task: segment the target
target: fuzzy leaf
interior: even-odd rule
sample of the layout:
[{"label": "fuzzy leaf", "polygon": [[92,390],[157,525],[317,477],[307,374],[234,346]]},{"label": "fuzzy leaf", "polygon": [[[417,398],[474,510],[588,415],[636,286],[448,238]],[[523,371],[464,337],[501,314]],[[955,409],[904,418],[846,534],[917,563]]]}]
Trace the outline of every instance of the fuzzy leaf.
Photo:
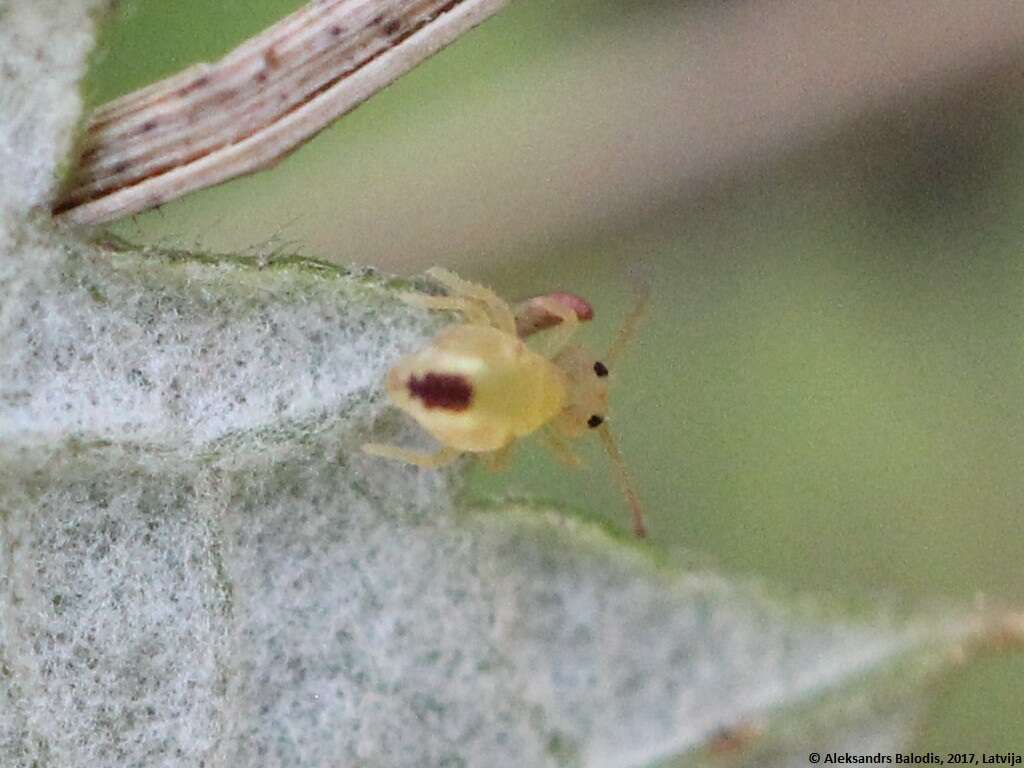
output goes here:
[{"label": "fuzzy leaf", "polygon": [[96,20],[111,7],[111,0],[4,0],[0,5],[0,166],[4,183],[0,187],[0,218],[7,212],[21,211],[47,203],[53,195],[56,185],[58,168],[69,150],[74,127],[80,115],[81,105],[78,84],[84,76],[87,57],[92,47]]},{"label": "fuzzy leaf", "polygon": [[399,304],[381,280],[294,257],[269,263],[93,249],[28,226],[18,237],[19,290],[5,286],[4,324],[0,327],[0,535],[3,764],[94,765],[101,754],[117,765],[538,765],[635,766],[709,745],[727,728],[774,716],[822,696],[860,690],[866,674],[899,669],[904,680],[918,680],[967,630],[967,624],[869,622],[830,618],[765,597],[758,589],[710,574],[658,566],[644,548],[552,511],[515,507],[473,512],[456,502],[460,474],[424,472],[364,455],[358,447],[368,438],[413,442],[417,432],[389,408],[379,386],[390,360],[427,340],[440,321]]}]

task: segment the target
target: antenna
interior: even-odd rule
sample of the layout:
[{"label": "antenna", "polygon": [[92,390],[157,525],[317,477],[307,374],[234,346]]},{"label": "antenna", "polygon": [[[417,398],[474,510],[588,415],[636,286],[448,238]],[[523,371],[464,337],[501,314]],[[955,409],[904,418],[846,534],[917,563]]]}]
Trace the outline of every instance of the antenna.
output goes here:
[{"label": "antenna", "polygon": [[621,491],[625,497],[631,512],[634,532],[637,537],[644,538],[646,534],[642,507],[631,476],[621,455],[606,421],[597,428],[598,434],[605,448],[615,472]]},{"label": "antenna", "polygon": [[636,298],[633,308],[625,318],[610,347],[604,359],[613,367],[624,351],[626,347],[635,335],[640,323],[647,311],[650,293],[649,285],[646,280],[637,280],[634,285]]}]

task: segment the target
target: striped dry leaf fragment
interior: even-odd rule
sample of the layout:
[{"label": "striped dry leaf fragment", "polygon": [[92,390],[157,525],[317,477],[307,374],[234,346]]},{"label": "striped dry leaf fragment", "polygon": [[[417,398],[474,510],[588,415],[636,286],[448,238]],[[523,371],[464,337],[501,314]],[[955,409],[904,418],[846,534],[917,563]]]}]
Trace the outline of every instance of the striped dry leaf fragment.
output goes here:
[{"label": "striped dry leaf fragment", "polygon": [[202,64],[101,107],[89,121],[73,175],[53,210],[59,217],[78,224],[98,224],[160,205],[189,192],[268,167],[347,112],[506,5],[509,0],[322,0],[310,3],[212,64]]}]

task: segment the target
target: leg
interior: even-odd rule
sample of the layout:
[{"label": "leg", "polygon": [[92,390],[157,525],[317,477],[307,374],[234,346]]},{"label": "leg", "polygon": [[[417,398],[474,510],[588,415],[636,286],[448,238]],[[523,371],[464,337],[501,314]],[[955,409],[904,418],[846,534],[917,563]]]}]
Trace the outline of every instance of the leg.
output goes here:
[{"label": "leg", "polygon": [[513,451],[513,442],[493,452],[479,454],[480,459],[488,470],[492,472],[504,471],[506,469]]},{"label": "leg", "polygon": [[583,463],[561,436],[550,428],[543,430],[544,438],[549,448],[560,462],[575,469],[582,467]]},{"label": "leg", "polygon": [[548,359],[553,358],[564,349],[578,329],[579,321],[575,311],[553,299],[545,297],[539,297],[533,301],[539,302],[545,311],[560,319],[559,323],[545,336],[545,342],[542,352]]},{"label": "leg", "polygon": [[445,269],[435,267],[427,270],[426,274],[446,287],[454,297],[468,298],[483,304],[487,311],[494,327],[512,335],[516,335],[516,327],[513,313],[508,304],[488,288],[465,280]]},{"label": "leg", "polygon": [[492,326],[491,320],[483,308],[476,303],[461,298],[451,297],[438,297],[415,293],[403,293],[398,296],[404,303],[429,310],[447,310],[459,312],[464,315],[468,322],[475,325]]},{"label": "leg", "polygon": [[644,538],[646,534],[642,507],[631,476],[621,455],[606,421],[599,426],[596,430],[605,448],[621,489],[631,512],[633,523],[633,531],[638,538]]},{"label": "leg", "polygon": [[437,469],[449,465],[459,458],[462,452],[456,448],[444,447],[433,453],[427,453],[410,450],[395,446],[371,443],[367,443],[362,446],[363,451],[371,455],[392,459],[430,469]]},{"label": "leg", "polygon": [[649,301],[650,289],[646,282],[640,282],[635,285],[636,298],[634,306],[625,319],[604,359],[610,366],[614,366],[618,361],[624,350],[635,335],[641,321],[646,313]]}]

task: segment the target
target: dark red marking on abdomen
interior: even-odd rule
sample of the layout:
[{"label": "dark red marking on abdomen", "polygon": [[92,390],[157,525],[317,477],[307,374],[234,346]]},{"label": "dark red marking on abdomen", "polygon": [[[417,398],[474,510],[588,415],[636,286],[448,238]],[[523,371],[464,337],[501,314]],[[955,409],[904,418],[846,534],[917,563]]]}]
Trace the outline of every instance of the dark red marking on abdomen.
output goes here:
[{"label": "dark red marking on abdomen", "polygon": [[465,377],[458,375],[429,373],[419,379],[414,375],[409,378],[407,385],[409,391],[412,396],[421,400],[427,409],[440,408],[453,411],[464,411],[471,405],[473,391],[472,387]]}]

